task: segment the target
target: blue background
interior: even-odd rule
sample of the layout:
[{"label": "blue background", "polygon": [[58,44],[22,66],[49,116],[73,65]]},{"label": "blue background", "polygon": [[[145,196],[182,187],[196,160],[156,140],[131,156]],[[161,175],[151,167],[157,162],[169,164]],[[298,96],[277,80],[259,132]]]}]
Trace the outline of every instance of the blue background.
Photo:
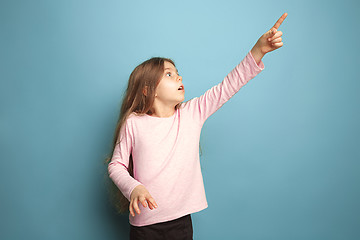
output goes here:
[{"label": "blue background", "polygon": [[270,29],[281,15],[287,11],[288,16],[279,29],[283,34],[284,47],[267,54],[263,59],[266,68],[245,86],[219,110],[206,121],[201,134],[201,164],[209,207],[193,215],[194,239],[287,239],[360,239],[360,161],[359,139],[360,129],[358,60],[359,50],[359,4],[355,1],[96,1],[0,1],[0,80],[0,130],[1,162],[0,239],[128,239],[128,215],[116,215],[108,199],[106,186],[107,166],[102,163],[111,150],[111,145],[123,93],[131,72],[137,65],[153,56],[173,58],[186,87],[185,100],[199,96],[222,80],[248,53],[261,35]]}]

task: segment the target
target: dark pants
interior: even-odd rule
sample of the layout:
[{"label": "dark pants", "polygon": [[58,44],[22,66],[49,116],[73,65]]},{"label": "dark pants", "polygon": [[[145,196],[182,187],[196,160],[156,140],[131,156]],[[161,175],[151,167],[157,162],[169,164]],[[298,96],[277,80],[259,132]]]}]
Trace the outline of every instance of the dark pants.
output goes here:
[{"label": "dark pants", "polygon": [[139,226],[134,226],[130,224],[130,240],[189,240],[193,240],[193,230],[191,216],[190,214],[184,216],[174,220],[138,227]]}]

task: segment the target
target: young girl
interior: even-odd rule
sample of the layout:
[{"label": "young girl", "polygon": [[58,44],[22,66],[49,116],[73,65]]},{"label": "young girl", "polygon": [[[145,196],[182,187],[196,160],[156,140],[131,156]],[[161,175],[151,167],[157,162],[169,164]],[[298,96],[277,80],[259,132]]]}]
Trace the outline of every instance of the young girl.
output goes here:
[{"label": "young girl", "polygon": [[130,76],[126,93],[124,97],[114,138],[113,157],[107,159],[109,176],[119,192],[125,205],[129,209],[130,239],[192,239],[193,233],[191,214],[202,210],[208,207],[203,182],[199,158],[199,143],[201,130],[204,122],[248,82],[264,69],[262,59],[265,54],[283,46],[281,37],[283,32],[277,30],[288,14],[284,13],[270,30],[261,36],[249,53],[225,78],[222,82],[208,90],[202,95],[183,103],[185,88],[172,59],[154,57],[142,63],[134,69]]}]

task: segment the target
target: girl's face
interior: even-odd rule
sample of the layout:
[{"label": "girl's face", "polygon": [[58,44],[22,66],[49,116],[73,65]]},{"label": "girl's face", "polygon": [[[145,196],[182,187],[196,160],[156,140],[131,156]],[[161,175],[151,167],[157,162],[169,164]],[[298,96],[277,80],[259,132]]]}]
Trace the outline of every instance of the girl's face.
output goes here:
[{"label": "girl's face", "polygon": [[184,101],[184,96],[185,92],[184,87],[182,83],[182,77],[180,76],[179,75],[177,70],[174,65],[169,62],[165,61],[164,64],[165,69],[163,75],[163,76],[158,85],[155,91],[156,91],[156,96],[157,100],[163,102],[164,104],[175,105],[183,101]]}]

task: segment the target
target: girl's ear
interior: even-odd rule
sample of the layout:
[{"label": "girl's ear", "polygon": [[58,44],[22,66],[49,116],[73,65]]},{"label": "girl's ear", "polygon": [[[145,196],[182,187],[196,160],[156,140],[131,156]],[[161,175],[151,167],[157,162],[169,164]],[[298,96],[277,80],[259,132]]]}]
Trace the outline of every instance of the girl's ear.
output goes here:
[{"label": "girl's ear", "polygon": [[147,96],[147,92],[148,86],[145,86],[143,89],[143,93],[146,97]]}]

